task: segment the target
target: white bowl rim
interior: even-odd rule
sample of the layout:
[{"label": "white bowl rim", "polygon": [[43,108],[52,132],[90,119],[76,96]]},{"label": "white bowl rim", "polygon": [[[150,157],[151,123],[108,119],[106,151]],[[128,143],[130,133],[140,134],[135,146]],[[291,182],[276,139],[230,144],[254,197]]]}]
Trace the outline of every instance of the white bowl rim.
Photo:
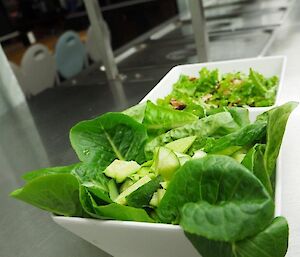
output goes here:
[{"label": "white bowl rim", "polygon": [[61,221],[66,222],[71,221],[69,222],[83,223],[81,224],[88,223],[86,222],[91,223],[96,222],[97,224],[101,223],[107,225],[114,226],[133,227],[137,227],[157,229],[165,229],[174,230],[179,231],[177,230],[182,230],[180,226],[178,225],[163,223],[140,222],[136,221],[132,221],[112,220],[108,220],[110,219],[105,220],[89,218],[76,217],[72,217],[58,216],[54,214],[51,214],[52,219],[58,222]]}]

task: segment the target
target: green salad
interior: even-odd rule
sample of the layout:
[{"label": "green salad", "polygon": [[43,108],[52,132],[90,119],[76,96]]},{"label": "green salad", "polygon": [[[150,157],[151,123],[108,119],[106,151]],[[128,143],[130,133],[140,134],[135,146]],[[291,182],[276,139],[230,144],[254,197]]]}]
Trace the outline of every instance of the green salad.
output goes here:
[{"label": "green salad", "polygon": [[209,109],[227,106],[231,107],[234,106],[244,107],[242,106],[255,107],[265,107],[274,105],[279,80],[277,76],[266,78],[261,74],[251,69],[249,70],[249,74],[247,75],[241,72],[229,73],[221,75],[217,69],[211,71],[206,68],[202,68],[199,73],[199,77],[190,77],[186,75],[181,75],[178,81],[173,86],[172,92],[166,97],[157,101],[158,105],[174,109],[181,110],[195,114],[204,116],[204,110]]},{"label": "green salad", "polygon": [[57,215],[83,217],[88,218],[175,224],[180,225],[186,236],[203,257],[284,257],[287,250],[288,242],[288,224],[284,217],[274,217],[274,193],[276,161],[289,115],[298,104],[294,102],[289,102],[259,115],[254,123],[250,123],[247,109],[239,107],[222,107],[206,113],[204,117],[188,112],[182,112],[158,105],[149,101],[130,108],[122,113],[107,113],[94,119],[80,122],[70,130],[70,140],[80,162],[68,166],[47,168],[26,173],[23,177],[26,182],[24,186],[11,193],[13,197]]}]

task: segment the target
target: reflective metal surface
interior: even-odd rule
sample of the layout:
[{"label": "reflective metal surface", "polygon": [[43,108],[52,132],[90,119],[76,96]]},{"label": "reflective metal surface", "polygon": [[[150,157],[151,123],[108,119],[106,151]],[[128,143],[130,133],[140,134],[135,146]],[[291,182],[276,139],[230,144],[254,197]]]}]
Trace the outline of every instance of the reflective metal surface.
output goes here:
[{"label": "reflective metal surface", "polygon": [[[196,53],[192,37],[183,37],[174,43],[174,36],[153,42],[149,40],[145,42],[146,46],[120,64],[120,72],[126,75],[126,79],[122,82],[118,81],[114,84],[108,84],[105,79],[105,74],[99,70],[99,63],[87,70],[77,77],[75,87],[71,81],[67,81],[60,86],[47,90],[25,103],[21,93],[16,87],[8,88],[3,86],[3,78],[9,78],[14,84],[15,80],[8,71],[8,65],[0,53],[0,207],[0,257],[107,257],[105,253],[58,226],[50,219],[49,214],[21,202],[12,199],[7,195],[14,189],[22,185],[21,175],[28,170],[36,169],[51,165],[62,165],[76,162],[76,157],[69,144],[68,131],[75,123],[83,119],[87,119],[108,111],[117,111],[134,104],[141,100],[146,93],[151,90],[163,75],[174,65],[180,63],[192,62]],[[283,100],[300,100],[299,71],[300,41],[300,24],[298,20],[300,13],[300,3],[296,3],[282,27],[278,30],[273,43],[267,52],[268,55],[283,54],[288,56],[287,70],[283,92]],[[258,54],[258,50],[269,38],[268,32],[261,30],[256,30],[242,34],[229,34],[212,37],[211,50],[214,59],[236,58],[246,56],[254,56]],[[299,202],[300,196],[300,175],[293,178],[285,178],[282,190],[283,204],[282,209],[290,224],[290,248],[288,257],[300,256],[299,220],[300,206]],[[300,153],[291,153],[298,156]],[[8,97],[7,91],[11,92]]]}]

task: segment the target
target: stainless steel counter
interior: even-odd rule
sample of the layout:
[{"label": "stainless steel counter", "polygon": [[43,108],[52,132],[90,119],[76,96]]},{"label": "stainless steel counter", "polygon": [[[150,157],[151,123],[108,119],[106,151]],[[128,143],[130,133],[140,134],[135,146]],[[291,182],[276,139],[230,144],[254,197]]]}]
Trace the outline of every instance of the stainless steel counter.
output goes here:
[{"label": "stainless steel counter", "polygon": [[[121,91],[117,86],[108,87],[106,83],[96,85],[56,88],[51,91],[47,91],[23,104],[13,107],[7,98],[1,98],[3,91],[0,87],[0,130],[0,257],[55,257],[59,256],[70,257],[104,257],[109,255],[61,228],[53,222],[48,214],[21,202],[11,199],[8,195],[12,190],[22,185],[21,175],[26,171],[50,165],[61,165],[75,162],[76,158],[68,142],[68,129],[79,120],[89,118],[109,110],[118,110],[135,103],[143,97],[156,83],[158,79],[150,76],[151,70],[141,70],[137,73],[133,72]],[[283,24],[278,30],[270,47],[267,51],[267,55],[287,55],[288,59],[284,88],[282,94],[283,101],[292,100],[300,101],[300,23],[298,18],[300,14],[300,2],[294,4],[294,6]],[[300,211],[300,173],[287,172],[283,178],[282,197],[282,214],[288,218],[290,226],[290,245],[288,257],[300,256],[300,223],[299,219]],[[290,149],[288,161],[296,159],[295,167],[300,167],[300,147],[295,139],[295,144],[288,146],[284,145],[284,149]],[[297,131],[300,138],[299,107],[291,119],[291,124]],[[168,68],[164,66],[160,69],[154,70],[160,77]],[[144,74],[145,80],[134,80]],[[251,49],[251,40],[249,45]]]}]

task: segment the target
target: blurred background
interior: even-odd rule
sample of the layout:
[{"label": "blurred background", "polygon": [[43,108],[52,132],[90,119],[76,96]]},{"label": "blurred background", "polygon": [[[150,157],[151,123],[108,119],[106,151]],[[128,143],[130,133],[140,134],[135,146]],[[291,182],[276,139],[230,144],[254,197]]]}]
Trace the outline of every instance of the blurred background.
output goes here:
[{"label": "blurred background", "polygon": [[[0,205],[0,257],[52,257],[61,256],[70,257],[97,256],[105,257],[109,255],[54,224],[48,214],[29,206],[11,199],[8,195],[11,191],[22,185],[21,176],[24,172],[48,166],[58,166],[78,162],[69,142],[68,133],[71,127],[80,120],[92,118],[108,111],[120,111],[139,102],[173,66],[181,64],[264,56],[269,55],[287,55],[289,59],[287,74],[290,86],[299,80],[297,66],[300,47],[300,24],[298,20],[300,12],[300,2],[291,0],[92,0],[0,0]],[[300,96],[298,88],[291,87],[287,90],[290,96]]]}]

